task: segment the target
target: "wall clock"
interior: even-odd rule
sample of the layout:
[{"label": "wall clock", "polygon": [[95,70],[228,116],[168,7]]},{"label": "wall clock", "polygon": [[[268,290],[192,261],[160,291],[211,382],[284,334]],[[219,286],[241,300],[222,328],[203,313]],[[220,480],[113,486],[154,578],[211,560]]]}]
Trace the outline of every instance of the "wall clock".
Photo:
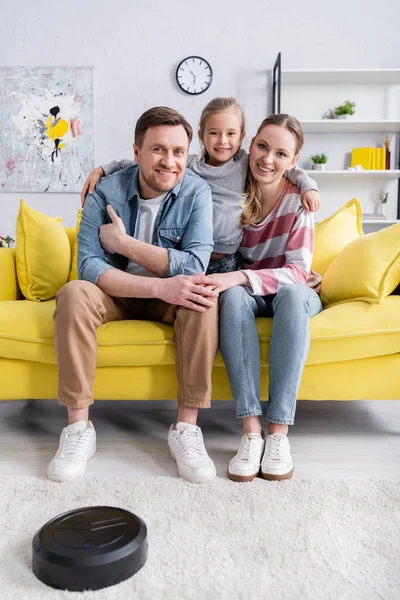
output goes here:
[{"label": "wall clock", "polygon": [[193,95],[198,95],[205,92],[210,87],[213,77],[212,69],[208,61],[201,57],[197,56],[189,56],[181,61],[178,66],[176,72],[176,79],[179,87],[186,93]]}]

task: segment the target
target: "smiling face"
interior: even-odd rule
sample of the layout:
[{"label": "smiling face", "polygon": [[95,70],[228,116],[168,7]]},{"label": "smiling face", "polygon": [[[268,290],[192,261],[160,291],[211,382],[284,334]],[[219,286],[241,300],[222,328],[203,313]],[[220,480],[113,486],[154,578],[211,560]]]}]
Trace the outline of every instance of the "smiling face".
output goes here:
[{"label": "smiling face", "polygon": [[162,125],[148,128],[140,146],[134,144],[134,153],[135,159],[139,166],[139,181],[140,195],[142,199],[154,198],[168,192],[181,180],[185,173],[189,144],[188,135],[182,125],[173,126]]},{"label": "smiling face", "polygon": [[260,130],[256,137],[252,140],[249,153],[250,154],[249,167],[253,176],[260,185],[275,183],[279,182],[287,170],[292,168],[297,162],[299,158],[299,154],[297,154],[296,138],[287,128],[272,124],[268,124]]},{"label": "smiling face", "polygon": [[199,136],[205,147],[208,154],[208,158],[206,162],[212,166],[221,166],[232,158],[239,149],[244,136],[242,129],[242,117],[236,108],[230,108],[229,109],[215,113],[208,118],[205,126],[203,135],[202,137],[199,130]]}]

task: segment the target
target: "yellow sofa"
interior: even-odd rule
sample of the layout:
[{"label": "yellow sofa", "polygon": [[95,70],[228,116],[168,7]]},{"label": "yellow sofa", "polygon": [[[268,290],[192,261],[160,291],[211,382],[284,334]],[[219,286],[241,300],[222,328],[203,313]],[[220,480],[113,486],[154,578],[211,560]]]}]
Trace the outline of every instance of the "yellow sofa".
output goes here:
[{"label": "yellow sofa", "polygon": [[[342,298],[326,308],[311,321],[311,345],[299,392],[299,399],[319,400],[400,399],[400,296],[390,290],[388,296],[369,301]],[[21,294],[16,271],[16,249],[0,248],[0,399],[57,399],[57,367],[53,339],[53,323],[54,299],[38,302],[24,299]],[[98,332],[99,350],[94,389],[95,399],[175,399],[176,393],[172,326],[152,322],[134,321],[121,321],[102,325]],[[268,352],[272,321],[268,319],[257,319],[257,325],[260,337],[261,359],[261,399],[267,399],[268,385]],[[213,372],[213,399],[231,399],[230,387],[221,356],[218,354]],[[316,237],[316,246],[331,238],[336,244],[337,238],[326,226]],[[67,228],[72,253],[75,242],[75,229]],[[319,252],[318,265],[325,270],[328,266],[322,264]]]}]

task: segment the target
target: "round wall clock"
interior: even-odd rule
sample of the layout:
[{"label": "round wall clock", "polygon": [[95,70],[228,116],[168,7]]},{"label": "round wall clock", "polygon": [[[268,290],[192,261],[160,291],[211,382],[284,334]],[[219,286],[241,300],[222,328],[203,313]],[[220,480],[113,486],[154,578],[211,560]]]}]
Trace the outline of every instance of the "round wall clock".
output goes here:
[{"label": "round wall clock", "polygon": [[176,70],[176,79],[179,87],[186,93],[193,95],[197,95],[205,92],[210,86],[212,81],[213,75],[212,69],[208,61],[201,57],[197,56],[189,56],[181,61]]}]

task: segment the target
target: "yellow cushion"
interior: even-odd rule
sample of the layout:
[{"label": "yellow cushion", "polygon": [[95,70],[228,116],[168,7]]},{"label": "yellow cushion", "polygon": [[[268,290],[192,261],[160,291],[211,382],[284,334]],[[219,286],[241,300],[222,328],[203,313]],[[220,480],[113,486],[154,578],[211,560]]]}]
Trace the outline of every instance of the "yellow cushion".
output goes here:
[{"label": "yellow cushion", "polygon": [[360,300],[375,304],[379,303],[390,294],[396,288],[400,281],[400,223],[398,223],[362,237],[354,241],[344,248],[331,264],[324,275],[321,286],[321,297],[323,304],[328,305],[355,300]]},{"label": "yellow cushion", "polygon": [[[311,320],[311,346],[307,361],[307,366],[334,362],[349,361],[398,353],[400,348],[400,296],[391,295],[378,306],[362,302],[353,302],[327,308]],[[130,320],[110,322],[100,326],[98,330],[99,353],[97,367],[120,367],[162,365],[174,365],[173,326],[155,322]],[[1,302],[0,321],[0,357],[22,361],[56,364],[56,357],[53,339],[54,332],[53,315],[56,300],[40,303],[22,300]],[[258,318],[256,322],[260,341],[261,366],[267,366],[272,324],[272,319]],[[215,366],[223,366],[222,356],[218,353]]]},{"label": "yellow cushion", "polygon": [[69,281],[76,280],[78,279],[77,266],[77,253],[78,247],[77,240],[77,236],[79,232],[80,224],[82,217],[82,209],[79,209],[77,218],[76,227],[76,234],[75,241],[73,247],[72,254],[71,269],[69,277]]},{"label": "yellow cushion", "polygon": [[19,214],[17,218],[16,237],[16,261],[18,281],[22,293],[27,299],[35,301],[43,301],[54,297],[57,292],[68,280],[71,263],[71,250],[67,234],[61,223],[61,218],[53,218],[31,209],[21,198]]},{"label": "yellow cushion", "polygon": [[312,269],[318,273],[323,275],[333,260],[346,245],[363,235],[362,224],[362,212],[360,202],[358,198],[353,198],[338,211],[323,221],[316,224],[315,229],[314,255],[313,256]]}]

